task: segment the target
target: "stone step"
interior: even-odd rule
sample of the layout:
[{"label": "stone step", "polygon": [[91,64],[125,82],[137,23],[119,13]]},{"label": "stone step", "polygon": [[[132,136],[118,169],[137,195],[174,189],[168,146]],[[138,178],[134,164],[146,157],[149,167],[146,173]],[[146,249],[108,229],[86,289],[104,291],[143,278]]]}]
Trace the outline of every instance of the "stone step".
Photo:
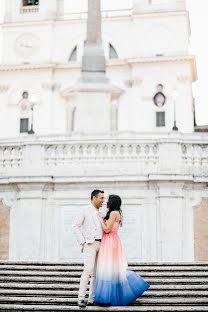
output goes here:
[{"label": "stone step", "polygon": [[[52,283],[56,282],[61,283],[79,283],[81,279],[77,278],[73,278],[61,277],[63,278],[57,277],[43,277],[32,276],[28,277],[22,276],[17,277],[15,276],[6,276],[4,277],[0,276],[0,282],[5,282],[5,283],[10,281],[19,282],[27,282],[32,283],[36,282],[47,283]],[[184,278],[177,278],[171,277],[173,278],[168,278],[160,277],[160,276],[156,278],[150,277],[152,278],[145,278],[146,281],[151,284],[179,284],[177,283],[184,284],[188,283],[195,284],[208,284],[208,278],[202,278],[204,277],[198,278]]]},{"label": "stone step", "polygon": [[13,311],[20,312],[24,311],[25,312],[33,311],[40,312],[49,311],[53,312],[64,311],[68,311],[72,312],[79,311],[83,312],[84,311],[112,311],[121,312],[125,311],[132,312],[208,312],[208,307],[199,305],[197,306],[156,306],[134,306],[112,307],[94,307],[96,306],[88,307],[82,309],[77,306],[72,306],[64,305],[60,306],[54,305],[32,305],[10,304],[8,305],[0,304],[0,311],[3,312]]},{"label": "stone step", "polygon": [[[33,276],[54,277],[67,277],[71,278],[75,277],[79,277],[81,276],[81,272],[60,272],[52,271],[54,272],[48,271],[29,271],[23,270],[25,271],[7,270],[3,270],[5,271],[0,271],[0,276],[20,276],[24,275],[25,276],[29,276],[33,277]],[[147,277],[158,277],[158,276],[166,278],[167,277],[186,277],[184,278],[191,277],[199,277],[208,278],[208,272],[198,272],[194,271],[186,272],[174,272],[176,271],[168,272],[150,272],[134,271],[136,272],[144,278]]]},{"label": "stone step", "polygon": [[[1,294],[3,289],[14,289],[12,290],[19,289],[21,290],[26,289],[31,289],[37,290],[35,289],[51,290],[49,289],[56,290],[78,290],[79,288],[79,284],[71,284],[73,285],[67,284],[61,284],[53,283],[49,284],[29,283],[0,283],[0,292]],[[207,285],[201,284],[172,284],[163,284],[159,285],[155,284],[151,284],[151,291],[154,290],[164,290],[162,291],[171,290],[191,290],[189,291],[196,290],[201,290],[208,291],[208,283]]]},{"label": "stone step", "polygon": [[[83,263],[81,262],[60,262],[48,262],[24,261],[16,261],[0,260],[0,265],[24,265],[43,266],[76,266],[83,266]],[[185,266],[183,267],[189,266],[193,266],[197,267],[204,266],[208,266],[208,262],[179,262],[181,263],[175,262],[129,262],[128,265],[131,266],[154,266],[158,267],[159,266],[163,267],[168,266]]]},{"label": "stone step", "polygon": [[[80,263],[72,264],[74,263],[28,262],[16,262],[0,261],[0,312],[5,312],[12,311],[21,312],[34,311],[38,312],[49,311],[55,312],[60,311],[84,311],[77,306],[77,300],[80,276],[84,266]],[[88,307],[83,310],[87,311],[147,311],[145,312],[158,311],[162,312],[169,311],[187,311],[208,311],[208,263],[167,263],[163,264],[159,263],[133,263],[129,265],[129,269],[134,271],[143,277],[151,285],[150,289],[146,292],[131,305],[124,307]]]},{"label": "stone step", "polygon": [[[58,291],[53,289],[49,290],[31,289],[1,289],[0,294],[0,296],[12,295],[19,296],[41,296],[48,297],[46,296],[67,297],[72,297],[77,298],[78,296],[78,290],[60,290]],[[144,297],[196,297],[203,297],[207,296],[208,299],[208,291],[202,290],[152,290],[152,286],[148,291],[143,294]]]},{"label": "stone step", "polygon": [[[75,266],[70,265],[60,266],[52,266],[50,265],[46,266],[42,265],[42,266],[38,265],[34,266],[35,265],[15,265],[3,264],[5,265],[0,265],[0,269],[1,271],[5,270],[11,270],[16,271],[14,270],[25,271],[58,271],[56,272],[62,271],[66,271],[81,272],[83,269],[83,265]],[[137,265],[139,266],[129,266],[129,269],[134,271],[138,271],[142,272],[145,271],[151,272],[149,271],[157,271],[161,272],[168,271],[184,271],[182,272],[191,271],[208,271],[208,266],[206,265],[197,267],[192,265],[193,266],[181,266],[177,265],[173,266],[143,266]]]},{"label": "stone step", "polygon": [[[179,298],[175,297],[167,298],[146,298],[142,296],[133,303],[135,304],[144,305],[173,305],[171,304],[180,305],[187,305],[185,304],[194,305],[207,305],[208,307],[208,297],[194,298]],[[77,303],[77,298],[62,298],[46,297],[48,298],[40,297],[26,297],[4,296],[0,296],[0,303],[14,303],[35,304],[61,304],[76,305]]]}]

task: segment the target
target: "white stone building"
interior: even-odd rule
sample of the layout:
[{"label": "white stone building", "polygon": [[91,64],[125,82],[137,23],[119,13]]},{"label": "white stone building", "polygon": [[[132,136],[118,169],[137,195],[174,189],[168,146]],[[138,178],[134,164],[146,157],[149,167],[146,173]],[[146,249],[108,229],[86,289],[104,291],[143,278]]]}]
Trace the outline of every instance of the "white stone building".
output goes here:
[{"label": "white stone building", "polygon": [[106,194],[117,193],[123,198],[124,225],[120,233],[129,261],[183,261],[208,260],[208,251],[205,241],[208,235],[206,226],[208,213],[208,134],[195,131],[192,84],[197,78],[195,57],[188,53],[190,30],[189,15],[186,9],[185,0],[144,0],[103,2],[102,13],[102,40],[106,61],[108,83],[80,83],[81,66],[86,37],[87,1],[78,1],[68,14],[64,14],[64,0],[7,0],[3,29],[2,60],[0,70],[0,197],[2,203],[0,207],[1,226],[0,233],[0,257],[14,260],[83,261],[79,249],[71,232],[71,224],[80,207],[88,202],[91,191],[95,188],[105,189]]}]

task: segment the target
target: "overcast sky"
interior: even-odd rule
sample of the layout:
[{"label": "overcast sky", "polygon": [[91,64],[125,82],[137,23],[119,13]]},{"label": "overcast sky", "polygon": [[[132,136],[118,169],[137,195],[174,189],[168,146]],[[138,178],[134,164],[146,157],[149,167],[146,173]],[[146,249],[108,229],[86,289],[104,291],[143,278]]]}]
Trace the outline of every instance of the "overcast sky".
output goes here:
[{"label": "overcast sky", "polygon": [[[196,106],[196,120],[198,125],[207,124],[208,126],[208,106],[207,93],[208,84],[207,80],[208,60],[208,50],[207,37],[205,36],[208,29],[208,21],[207,17],[208,7],[208,0],[187,0],[187,8],[190,12],[191,32],[192,32],[190,40],[190,53],[196,55],[197,67],[198,77],[198,81],[193,84],[193,88]],[[2,22],[2,18],[4,13],[4,0],[0,0],[0,22]],[[73,0],[75,7],[81,0]],[[112,0],[108,2],[112,4]],[[130,4],[132,0],[128,0]],[[118,0],[121,1],[127,1],[125,0]],[[70,0],[64,0],[68,2]]]}]

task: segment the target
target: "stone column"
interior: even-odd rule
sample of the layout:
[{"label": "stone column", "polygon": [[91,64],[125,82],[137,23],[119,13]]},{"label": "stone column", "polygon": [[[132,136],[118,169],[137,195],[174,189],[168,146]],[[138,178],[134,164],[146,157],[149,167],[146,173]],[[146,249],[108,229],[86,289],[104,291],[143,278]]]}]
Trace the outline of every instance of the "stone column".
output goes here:
[{"label": "stone column", "polygon": [[84,53],[82,61],[82,71],[81,82],[90,83],[104,83],[109,82],[105,75],[106,67],[105,60],[104,51],[102,47],[101,32],[101,15],[100,0],[88,0],[88,11],[87,30],[87,34],[86,45],[84,49]]},{"label": "stone column", "polygon": [[36,261],[40,260],[41,254],[41,241],[46,238],[41,236],[42,232],[42,228],[46,225],[42,223],[42,218],[44,202],[44,191],[45,183],[18,183],[17,186],[19,190],[17,196],[17,205],[13,216],[15,224],[15,231],[13,234],[13,240],[15,244],[16,249],[12,256],[11,260],[26,261],[32,260]]},{"label": "stone column", "polygon": [[66,129],[67,133],[69,133],[73,132],[74,128],[74,118],[75,110],[76,108],[74,104],[73,106],[73,103],[69,101],[67,101],[66,103],[65,101],[66,113]]}]

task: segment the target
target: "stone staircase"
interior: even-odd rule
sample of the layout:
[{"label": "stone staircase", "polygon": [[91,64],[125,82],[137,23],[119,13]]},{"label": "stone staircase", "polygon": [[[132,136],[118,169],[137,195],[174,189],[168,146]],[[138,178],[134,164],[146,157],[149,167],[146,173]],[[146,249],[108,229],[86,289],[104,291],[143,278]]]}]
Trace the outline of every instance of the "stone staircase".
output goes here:
[{"label": "stone staircase", "polygon": [[37,312],[50,311],[54,312],[61,311],[137,311],[208,311],[208,263],[131,263],[129,266],[130,270],[134,270],[146,280],[151,286],[147,292],[145,293],[131,305],[123,307],[93,307],[79,308],[77,305],[77,297],[80,277],[83,267],[81,264],[71,263],[50,263],[22,262],[0,261],[0,312],[16,311],[20,312],[39,311]]}]

